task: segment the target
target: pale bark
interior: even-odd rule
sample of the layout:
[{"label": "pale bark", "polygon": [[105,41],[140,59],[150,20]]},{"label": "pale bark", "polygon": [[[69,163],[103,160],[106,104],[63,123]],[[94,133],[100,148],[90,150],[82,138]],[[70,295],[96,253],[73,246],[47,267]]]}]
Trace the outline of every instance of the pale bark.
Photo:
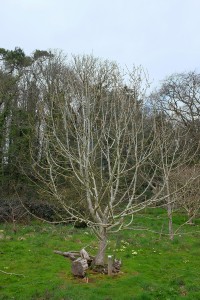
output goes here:
[{"label": "pale bark", "polygon": [[103,266],[105,263],[105,255],[107,244],[107,235],[106,228],[102,227],[100,229],[99,243],[98,246],[98,251],[95,257],[95,258],[94,262],[96,266],[97,265]]},{"label": "pale bark", "polygon": [[168,220],[169,236],[170,240],[173,240],[174,238],[173,222],[173,212],[172,205],[169,199],[169,202],[167,204],[167,208]]}]

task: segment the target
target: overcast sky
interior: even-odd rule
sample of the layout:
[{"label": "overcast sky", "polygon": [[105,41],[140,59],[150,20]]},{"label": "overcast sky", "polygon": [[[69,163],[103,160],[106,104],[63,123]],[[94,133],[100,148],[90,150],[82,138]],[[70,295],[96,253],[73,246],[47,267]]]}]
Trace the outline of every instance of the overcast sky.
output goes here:
[{"label": "overcast sky", "polygon": [[123,66],[142,65],[148,72],[155,85],[167,76],[173,73],[194,70],[200,71],[200,0],[0,0],[0,47],[12,50],[16,46],[23,48],[28,55],[36,49],[45,50],[58,48],[69,54],[90,54],[119,62]]}]

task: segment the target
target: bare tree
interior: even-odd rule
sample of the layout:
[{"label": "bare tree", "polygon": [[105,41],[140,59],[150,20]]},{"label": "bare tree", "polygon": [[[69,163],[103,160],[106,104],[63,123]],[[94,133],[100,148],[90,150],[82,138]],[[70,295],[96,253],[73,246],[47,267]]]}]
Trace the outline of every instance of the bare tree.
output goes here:
[{"label": "bare tree", "polygon": [[[99,240],[99,246],[95,261],[95,265],[103,265],[108,233],[129,227],[132,221],[133,214],[141,210],[145,207],[157,201],[155,194],[151,199],[146,199],[146,193],[151,186],[156,170],[150,168],[150,159],[154,151],[155,138],[152,126],[147,127],[147,118],[145,114],[145,92],[148,85],[145,75],[141,68],[134,68],[133,72],[129,74],[129,82],[125,84],[122,73],[116,64],[105,61],[101,61],[91,56],[76,56],[66,69],[66,73],[61,82],[56,84],[49,98],[50,104],[46,119],[47,129],[44,136],[45,144],[45,155],[44,164],[34,165],[39,177],[46,185],[50,193],[65,210],[68,218],[72,220],[78,219],[86,222],[92,229]],[[78,183],[78,187],[82,194],[82,200],[69,205],[65,188],[71,179],[74,185]],[[145,172],[146,177],[139,176]]]},{"label": "bare tree", "polygon": [[183,73],[173,74],[165,79],[162,83],[160,88],[155,92],[153,93],[151,97],[159,102],[160,108],[163,111],[169,116],[171,120],[174,120],[182,126],[184,126],[190,133],[190,140],[192,139],[194,145],[199,139],[200,103],[200,74],[194,71],[194,72]]},{"label": "bare tree", "polygon": [[173,128],[172,124],[164,117],[166,116],[161,114],[156,122],[155,127],[155,131],[157,138],[156,140],[157,144],[157,154],[154,160],[155,165],[160,171],[159,177],[157,178],[156,187],[159,191],[164,185],[163,193],[166,197],[164,202],[167,208],[168,221],[169,235],[172,241],[174,237],[173,224],[173,208],[175,203],[174,198],[176,191],[175,189],[172,195],[171,188],[171,173],[178,169],[181,166],[185,164],[185,157],[187,157],[187,153],[181,149],[180,142],[181,137],[178,128]]},{"label": "bare tree", "polygon": [[[195,146],[191,145],[189,137],[190,135],[190,129],[186,130],[185,127],[175,120],[173,119],[171,115],[167,115],[165,110],[162,109],[162,102],[156,98],[154,104],[155,104],[154,123],[154,131],[156,139],[155,155],[152,161],[158,171],[158,175],[153,184],[155,192],[160,191],[164,198],[163,202],[167,209],[168,221],[169,236],[172,241],[174,237],[173,220],[173,212],[178,206],[177,198],[181,195],[186,198],[186,191],[193,181],[197,179],[199,175],[197,173],[187,172],[189,166],[190,165],[195,165],[194,160],[199,148],[199,142],[197,142]],[[184,182],[178,184],[174,180],[175,173],[177,177],[184,172],[184,174],[186,171],[188,176],[184,178]]]},{"label": "bare tree", "polygon": [[[194,224],[194,220],[198,213],[200,208],[200,188],[199,167],[197,166],[188,166],[183,169],[181,169],[177,172],[173,173],[171,177],[171,186],[172,190],[179,188],[179,190],[179,191],[176,195],[176,204],[178,208],[183,209],[187,212],[188,218],[187,223],[192,225]],[[194,178],[194,180],[190,181],[189,178]],[[180,189],[182,186],[184,188]]]}]

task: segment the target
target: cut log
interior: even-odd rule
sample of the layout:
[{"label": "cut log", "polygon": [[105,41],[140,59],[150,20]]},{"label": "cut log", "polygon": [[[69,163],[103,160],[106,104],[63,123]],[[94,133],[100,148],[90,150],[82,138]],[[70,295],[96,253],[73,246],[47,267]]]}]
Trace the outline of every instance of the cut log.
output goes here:
[{"label": "cut log", "polygon": [[84,248],[80,250],[80,254],[82,258],[86,259],[87,261],[91,259],[87,251],[86,251]]},{"label": "cut log", "polygon": [[94,256],[89,255],[87,251],[84,248],[79,251],[74,251],[64,252],[56,250],[54,250],[54,253],[57,254],[61,255],[68,258],[72,261],[76,260],[79,257],[86,259],[89,265],[91,265],[92,262],[94,258]]},{"label": "cut log", "polygon": [[72,273],[74,276],[81,277],[85,277],[85,272],[88,268],[88,264],[86,259],[82,258],[79,258],[75,260],[72,263]]},{"label": "cut log", "polygon": [[71,252],[72,251],[68,252],[65,252],[54,250],[54,253],[57,254],[61,255],[68,258],[73,261],[77,259],[77,258],[80,254],[80,253],[79,251],[75,252],[77,251]]},{"label": "cut log", "polygon": [[92,268],[94,270],[93,271],[104,274],[108,274],[110,275],[114,273],[118,273],[120,271],[121,265],[121,260],[114,259],[114,261],[112,261],[112,256],[109,262],[109,267],[108,265],[98,266],[94,264],[94,257],[88,254],[86,250],[83,247],[83,249],[79,251],[75,251],[65,252],[55,250],[54,253],[57,254],[61,255],[68,258],[72,261],[72,265],[71,269],[74,276],[80,277],[84,277],[86,272],[85,272],[88,268]]}]

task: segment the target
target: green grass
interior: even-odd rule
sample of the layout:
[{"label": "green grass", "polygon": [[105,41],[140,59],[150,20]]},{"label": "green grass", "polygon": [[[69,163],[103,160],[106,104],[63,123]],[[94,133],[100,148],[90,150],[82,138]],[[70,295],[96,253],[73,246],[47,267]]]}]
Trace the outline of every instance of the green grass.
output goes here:
[{"label": "green grass", "polygon": [[[21,274],[22,276],[5,274],[0,271],[0,300],[7,300],[51,299],[60,300],[119,300],[145,300],[154,299],[163,300],[183,299],[200,300],[200,226],[198,220],[195,226],[186,226],[178,236],[172,242],[164,235],[167,231],[165,215],[161,209],[153,213],[149,211],[144,215],[137,215],[132,226],[134,229],[121,232],[110,237],[107,253],[122,259],[123,264],[121,273],[111,277],[99,274],[88,273],[89,283],[73,278],[70,271],[70,261],[52,252],[56,249],[61,251],[78,250],[89,244],[87,250],[94,255],[97,242],[88,229],[76,229],[71,226],[55,226],[46,224],[34,223],[30,225],[18,225],[17,235],[12,232],[12,226],[8,224],[1,224],[0,257],[0,270],[9,273]],[[183,222],[185,217],[175,215],[175,228]],[[153,231],[140,230],[142,226]],[[154,232],[161,232],[162,226],[162,235]]]}]

